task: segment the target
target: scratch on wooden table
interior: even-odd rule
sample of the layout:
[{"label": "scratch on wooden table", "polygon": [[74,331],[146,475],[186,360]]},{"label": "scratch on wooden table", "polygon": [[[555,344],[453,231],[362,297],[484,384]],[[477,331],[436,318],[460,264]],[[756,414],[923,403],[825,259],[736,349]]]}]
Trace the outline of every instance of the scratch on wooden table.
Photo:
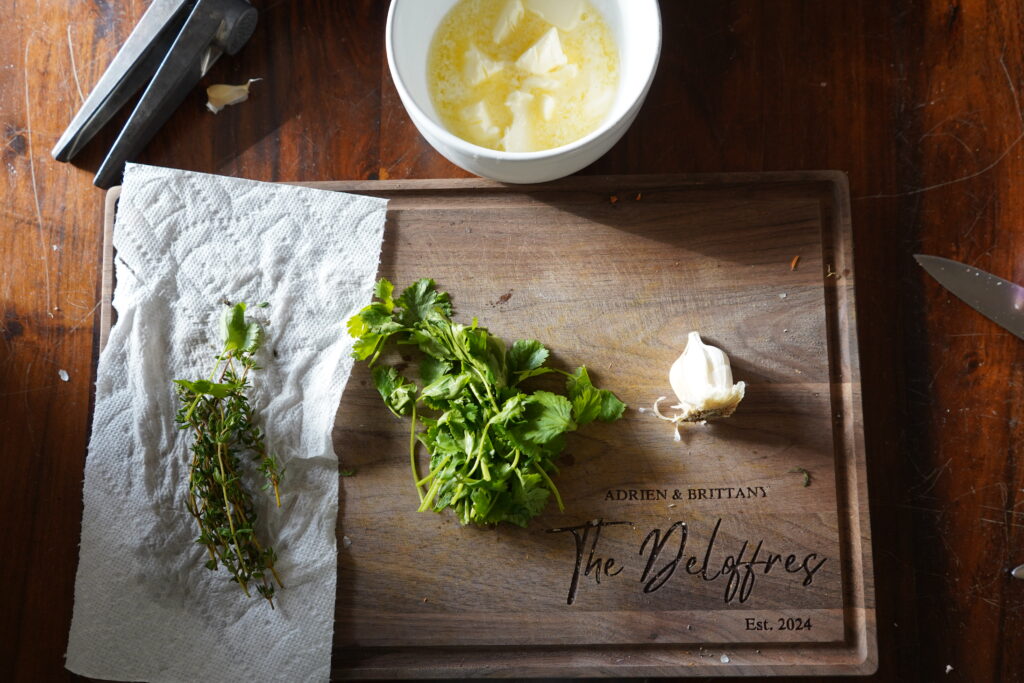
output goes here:
[{"label": "scratch on wooden table", "polygon": [[1019,528],[1024,528],[1024,524],[1018,524],[1011,522],[1006,521],[994,520],[986,518],[980,518],[980,521],[992,524],[999,526]]},{"label": "scratch on wooden table", "polygon": [[992,331],[994,332],[985,332],[963,333],[951,333],[946,335],[946,337],[973,337],[986,336],[984,337],[993,336],[1008,336],[1010,333],[998,332]]},{"label": "scratch on wooden table", "polygon": [[942,119],[939,123],[932,126],[929,130],[922,134],[918,140],[920,142],[931,136],[936,131],[947,123],[954,120],[960,120],[954,115]]},{"label": "scratch on wooden table", "polygon": [[956,552],[946,534],[940,534],[939,538],[942,543],[947,555],[951,558],[958,569],[963,565],[960,558]]},{"label": "scratch on wooden table", "polygon": [[982,216],[991,204],[996,193],[992,191],[989,195],[984,205],[977,212],[974,219],[971,224],[962,235],[962,239],[967,239],[971,234]]},{"label": "scratch on wooden table", "polygon": [[995,584],[1002,580],[1002,576],[998,573],[992,576],[989,580],[983,583],[976,579],[972,581],[970,586],[966,589],[965,593],[966,597],[971,597],[980,596],[982,591],[990,588]]},{"label": "scratch on wooden table", "polygon": [[975,495],[981,492],[994,487],[999,487],[1003,493],[1004,505],[1006,501],[1006,484],[1002,482],[995,482],[978,488],[972,485],[969,490],[952,498],[949,502],[950,504],[955,503],[968,496]]},{"label": "scratch on wooden table", "polygon": [[973,173],[954,179],[899,193],[885,193],[855,197],[852,201],[858,201],[871,199],[898,198],[920,194],[944,187],[964,182],[985,174],[1000,164],[1020,142],[1024,137],[1024,132],[1021,132],[997,158],[985,167]]},{"label": "scratch on wooden table", "polygon": [[11,148],[16,153],[22,153],[23,151],[17,142],[20,138],[23,143],[23,133],[26,132],[22,129],[17,129],[10,127],[5,131],[8,135],[3,146]]},{"label": "scratch on wooden table", "polygon": [[914,105],[913,110],[923,109],[924,108],[946,100],[949,98],[947,97],[939,97],[929,100],[920,102]]},{"label": "scratch on wooden table", "polygon": [[77,308],[81,310],[87,310],[90,312],[94,311],[96,307],[100,305],[100,302],[91,307],[90,306],[81,304],[74,301],[67,301],[68,305],[74,308]]},{"label": "scratch on wooden table", "polygon": [[25,103],[25,115],[26,121],[25,132],[27,143],[27,151],[37,223],[37,232],[40,250],[42,255],[46,306],[47,315],[52,318],[52,301],[49,265],[46,261],[46,253],[44,231],[34,159],[29,80],[29,53],[33,36],[30,35],[25,43],[23,59],[23,72]]},{"label": "scratch on wooden table", "polygon": [[[913,495],[920,497],[924,496],[933,490],[944,471],[948,469],[952,462],[952,458],[948,458],[946,462],[934,470],[922,480],[921,485],[927,487]],[[920,469],[918,474],[921,474]]]},{"label": "scratch on wooden table", "polygon": [[98,308],[102,305],[102,301],[97,301],[94,306],[81,315],[75,323],[68,329],[63,337],[58,343],[54,345],[54,351],[62,347],[67,340],[71,338],[72,333],[81,328],[93,315]]},{"label": "scratch on wooden table", "polygon": [[75,57],[71,32],[71,25],[67,24],[67,41],[72,73],[80,101],[84,103],[84,96],[78,74]]},{"label": "scratch on wooden table", "polygon": [[1005,63],[1004,54],[1001,54],[999,60],[1005,74],[1008,86],[1012,95],[1018,117],[1021,123],[1021,131],[996,159],[981,169],[967,175],[954,179],[898,193],[884,193],[854,197],[852,201],[858,201],[870,199],[898,198],[916,195],[970,180],[988,172],[1000,164],[1020,142],[1024,137],[1024,110],[1022,110],[1017,91]]},{"label": "scratch on wooden table", "polygon": [[930,133],[922,136],[921,140],[930,137],[949,137],[953,139],[963,147],[968,153],[973,154],[976,152],[970,148],[971,147],[955,134],[950,132],[938,132],[936,133]]},{"label": "scratch on wooden table", "polygon": [[975,413],[972,417],[982,418],[989,419],[1000,422],[1003,422],[1011,418],[1005,416],[991,415],[987,415],[982,413]]},{"label": "scratch on wooden table", "polygon": [[986,510],[989,510],[1012,516],[1013,515],[1024,517],[1024,512],[1018,511],[1012,508],[1006,509],[994,506],[984,505],[980,505],[979,507]]},{"label": "scratch on wooden table", "polygon": [[948,361],[948,357],[945,357],[936,369],[928,385],[928,390],[931,391],[938,377],[941,373]]},{"label": "scratch on wooden table", "polygon": [[1004,508],[1008,505],[1009,499],[1009,492],[1008,487],[1005,482],[997,482],[996,485],[1000,490],[1001,493],[1002,505]]},{"label": "scratch on wooden table", "polygon": [[999,61],[1012,94],[1019,120],[1021,123],[1022,129],[1024,129],[1024,113],[1022,110],[1018,94],[1007,66],[1005,62],[1005,51],[1000,54]]}]

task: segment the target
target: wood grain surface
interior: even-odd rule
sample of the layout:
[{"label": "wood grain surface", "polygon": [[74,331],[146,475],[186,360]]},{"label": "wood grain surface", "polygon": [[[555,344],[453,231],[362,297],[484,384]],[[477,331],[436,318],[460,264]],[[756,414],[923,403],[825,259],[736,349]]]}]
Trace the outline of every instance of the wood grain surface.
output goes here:
[{"label": "wood grain surface", "polygon": [[[619,424],[590,426],[569,437],[558,480],[566,511],[551,506],[527,528],[463,529],[450,515],[412,514],[417,501],[409,478],[407,421],[395,419],[382,404],[364,365],[357,366],[342,398],[334,441],[340,459],[357,473],[342,480],[335,672],[340,677],[478,676],[500,668],[504,675],[763,675],[873,672],[875,666],[874,617],[866,496],[858,368],[852,316],[854,286],[845,177],[838,173],[801,174],[595,177],[520,188],[465,181],[318,185],[390,197],[380,275],[401,286],[429,273],[452,295],[458,319],[476,318],[508,343],[527,332],[550,346],[555,366],[569,369],[585,362],[601,386],[611,388],[631,407]],[[673,429],[649,412],[656,397],[666,392],[666,373],[692,328],[729,349],[736,375],[748,383],[748,396],[733,419],[682,431],[682,442],[673,441]],[[776,571],[759,576],[742,599],[720,572],[728,555],[742,564],[763,541],[762,552],[780,553],[819,568],[813,575]],[[711,564],[702,577],[670,562],[675,553]],[[654,591],[644,562],[670,578]],[[812,487],[789,470],[800,465],[815,473]],[[811,629],[786,630],[786,617],[811,621]],[[653,538],[666,539],[665,551],[653,554]],[[764,619],[772,630],[754,629]],[[790,266],[798,253],[804,266]]]},{"label": "wood grain surface", "polygon": [[[527,528],[461,528],[450,515],[417,514],[408,461],[408,427],[385,409],[362,363],[356,367],[341,401],[333,443],[345,469],[357,474],[342,479],[339,509],[339,585],[336,609],[334,674],[340,678],[469,678],[499,671],[505,676],[666,675],[698,676],[871,673],[878,664],[855,313],[855,287],[847,178],[837,171],[788,173],[606,176],[566,179],[538,186],[509,186],[478,180],[349,181],[305,184],[390,198],[379,274],[401,287],[428,272],[453,296],[457,319],[478,319],[501,338],[528,332],[550,344],[554,366],[569,369],[585,362],[596,380],[633,406],[616,425],[592,425],[569,437],[558,481],[566,511],[550,508]],[[668,391],[666,373],[692,328],[729,350],[735,372],[747,383],[747,397],[733,419],[681,429],[681,440],[650,412],[655,397]],[[109,321],[114,189],[107,200],[101,340]],[[416,361],[405,352],[385,358],[402,366]],[[541,388],[557,389],[562,382],[533,381]]]},{"label": "wood grain surface", "polygon": [[[658,76],[636,123],[620,143],[583,174],[839,169],[849,174],[856,253],[858,314],[878,607],[880,681],[1021,680],[1024,676],[1024,582],[1009,578],[1008,569],[1024,561],[1024,470],[1018,464],[1024,428],[1024,345],[950,296],[916,267],[910,255],[918,250],[958,259],[1024,283],[1024,210],[1021,91],[1024,86],[1023,7],[1012,0],[785,2],[671,0],[662,4],[666,38]],[[103,198],[90,179],[114,133],[106,130],[74,165],[53,163],[47,152],[142,12],[145,2],[4,1],[0,2],[0,153],[3,163],[0,245],[3,261],[0,363],[0,438],[8,475],[0,506],[3,551],[0,644],[5,678],[28,681],[72,679],[63,668],[80,528],[81,485],[97,340]],[[342,179],[464,177],[419,138],[401,106],[385,67],[382,41],[386,2],[256,2],[263,14],[255,35],[239,55],[219,61],[206,82],[235,82],[263,76],[248,102],[211,116],[197,90],[153,140],[139,161],[265,180],[308,181]]]}]

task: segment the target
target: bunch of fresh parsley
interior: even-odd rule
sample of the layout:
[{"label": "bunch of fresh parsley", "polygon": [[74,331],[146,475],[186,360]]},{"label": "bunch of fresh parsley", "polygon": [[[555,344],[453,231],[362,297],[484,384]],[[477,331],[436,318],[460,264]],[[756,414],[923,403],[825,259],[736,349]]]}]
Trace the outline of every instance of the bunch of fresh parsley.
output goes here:
[{"label": "bunch of fresh parsley", "polygon": [[[506,521],[523,527],[544,508],[551,494],[563,510],[561,498],[550,475],[558,471],[554,461],[564,448],[565,434],[595,420],[610,422],[620,418],[626,406],[612,392],[594,387],[584,365],[570,373],[545,366],[549,351],[537,340],[519,340],[509,348],[474,320],[470,326],[453,322],[450,298],[429,279],[419,279],[395,298],[393,285],[383,278],[376,285],[374,301],[348,321],[348,331],[356,339],[353,356],[370,363],[374,383],[389,409],[398,416],[411,416],[410,457],[413,476],[421,500],[420,511],[453,509],[462,523],[491,524]],[[422,353],[419,368],[419,384],[402,375],[395,367],[375,364],[388,343],[416,346]],[[566,395],[522,389],[521,383],[529,378],[552,372],[566,376]],[[430,455],[430,472],[420,480],[416,466],[416,439],[424,445]],[[425,428],[417,433],[417,422]]]}]

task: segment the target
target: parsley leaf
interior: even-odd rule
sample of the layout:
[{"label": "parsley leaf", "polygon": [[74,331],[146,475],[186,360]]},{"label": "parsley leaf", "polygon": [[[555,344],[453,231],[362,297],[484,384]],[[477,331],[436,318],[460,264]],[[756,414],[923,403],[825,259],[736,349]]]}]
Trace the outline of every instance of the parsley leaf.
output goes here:
[{"label": "parsley leaf", "polygon": [[598,419],[604,422],[612,422],[621,418],[627,405],[619,399],[615,394],[608,390],[600,390],[601,408]]},{"label": "parsley leaf", "polygon": [[538,444],[544,444],[564,432],[574,430],[576,426],[571,417],[572,405],[566,397],[545,391],[537,391],[528,399],[526,428],[523,432],[524,437]]},{"label": "parsley leaf", "polygon": [[580,366],[572,373],[567,376],[566,387],[568,395],[571,399],[575,399],[588,388],[594,388],[589,376],[589,374],[585,366]]},{"label": "parsley leaf", "polygon": [[359,319],[364,329],[375,334],[384,335],[400,330],[403,326],[393,318],[392,313],[385,304],[379,303],[375,303],[365,308],[360,314]]},{"label": "parsley leaf", "polygon": [[421,360],[419,369],[420,377],[424,384],[429,384],[435,381],[441,376],[451,370],[452,366],[450,362],[438,359],[432,356],[426,355]]},{"label": "parsley leaf", "polygon": [[539,368],[547,359],[549,354],[547,349],[537,340],[517,340],[506,354],[506,364],[510,373],[518,373],[530,371]]},{"label": "parsley leaf", "polygon": [[376,283],[374,291],[375,298],[378,299],[388,312],[392,311],[394,307],[394,302],[392,298],[394,288],[391,282],[383,278]]},{"label": "parsley leaf", "polygon": [[409,326],[422,321],[447,317],[451,314],[451,308],[447,294],[437,292],[435,282],[431,279],[422,279],[405,289],[401,295],[395,303],[403,308],[402,323]]},{"label": "parsley leaf", "polygon": [[598,418],[601,413],[601,398],[599,390],[592,387],[587,387],[576,394],[572,400],[573,416],[577,423],[581,425],[589,423]]},{"label": "parsley leaf", "polygon": [[416,392],[416,385],[406,381],[394,367],[375,367],[372,373],[373,382],[388,407],[397,415],[406,415],[412,407]]},{"label": "parsley leaf", "polygon": [[585,366],[581,366],[568,376],[566,381],[567,392],[573,403],[574,417],[579,426],[597,419],[606,422],[614,421],[620,418],[626,406],[610,391],[597,388],[593,385]]}]

